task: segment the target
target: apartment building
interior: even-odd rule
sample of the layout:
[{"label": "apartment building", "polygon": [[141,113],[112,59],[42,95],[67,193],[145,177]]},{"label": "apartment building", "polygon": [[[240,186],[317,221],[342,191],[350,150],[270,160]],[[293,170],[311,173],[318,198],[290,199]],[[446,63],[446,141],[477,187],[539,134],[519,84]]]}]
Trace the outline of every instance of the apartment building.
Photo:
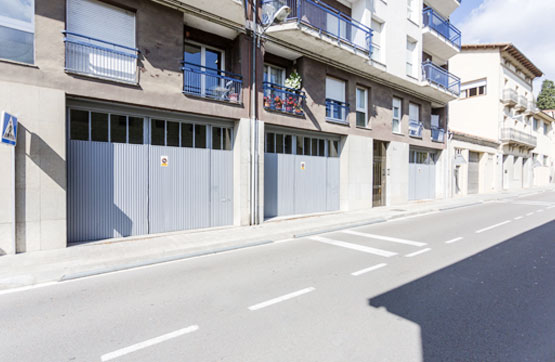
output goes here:
[{"label": "apartment building", "polygon": [[542,72],[521,52],[513,44],[478,44],[462,46],[462,51],[451,59],[449,67],[461,77],[461,97],[449,104],[449,130],[452,135],[449,152],[451,165],[450,188],[450,195],[463,195],[529,187],[535,184],[537,163],[538,153],[543,156],[546,150],[544,137],[549,137],[547,132],[542,137],[542,145],[538,144],[539,125],[544,123],[544,119],[539,120],[540,113],[535,103],[533,89],[533,79],[542,76]]},{"label": "apartment building", "polygon": [[[445,192],[445,130],[447,126],[446,104],[459,95],[459,79],[449,72],[448,59],[460,51],[460,32],[449,23],[447,16],[459,6],[458,0],[358,1],[318,1],[308,0],[260,1],[254,9],[252,1],[152,0],[34,0],[18,5],[0,18],[0,109],[18,116],[20,127],[17,138],[15,177],[15,219],[7,209],[0,216],[0,247],[3,253],[15,252],[10,230],[16,225],[16,250],[21,252],[65,247],[72,243],[228,225],[246,225],[279,216],[365,208],[443,196]],[[1,199],[11,200],[11,175],[8,169],[0,185]],[[10,149],[0,148],[0,161],[10,163]],[[287,16],[276,20],[272,16],[285,5]],[[296,86],[295,73],[303,80]],[[254,83],[255,98],[249,97]],[[252,28],[259,34],[253,41]]]}]

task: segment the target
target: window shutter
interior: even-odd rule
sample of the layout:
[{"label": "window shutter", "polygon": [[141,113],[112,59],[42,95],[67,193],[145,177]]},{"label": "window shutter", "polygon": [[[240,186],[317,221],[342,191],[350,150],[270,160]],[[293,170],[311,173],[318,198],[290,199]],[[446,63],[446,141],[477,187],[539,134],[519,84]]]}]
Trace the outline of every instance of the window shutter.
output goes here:
[{"label": "window shutter", "polygon": [[342,102],[345,102],[345,84],[343,81],[328,77],[326,80],[326,98],[327,98]]},{"label": "window shutter", "polygon": [[420,121],[419,120],[419,109],[417,105],[415,104],[410,103],[409,106],[409,116],[410,120]]},{"label": "window shutter", "polygon": [[68,0],[67,5],[67,31],[113,43],[131,48],[136,48],[135,35],[135,14],[131,12],[101,2],[90,0]]}]

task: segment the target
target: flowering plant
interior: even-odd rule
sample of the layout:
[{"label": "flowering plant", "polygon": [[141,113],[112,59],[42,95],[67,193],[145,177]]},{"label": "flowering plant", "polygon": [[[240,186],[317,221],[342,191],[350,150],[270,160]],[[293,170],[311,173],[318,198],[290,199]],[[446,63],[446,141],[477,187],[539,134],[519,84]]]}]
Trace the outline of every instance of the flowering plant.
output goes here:
[{"label": "flowering plant", "polygon": [[289,88],[295,89],[297,90],[301,88],[302,79],[295,69],[293,70],[290,75],[285,81],[285,86]]}]

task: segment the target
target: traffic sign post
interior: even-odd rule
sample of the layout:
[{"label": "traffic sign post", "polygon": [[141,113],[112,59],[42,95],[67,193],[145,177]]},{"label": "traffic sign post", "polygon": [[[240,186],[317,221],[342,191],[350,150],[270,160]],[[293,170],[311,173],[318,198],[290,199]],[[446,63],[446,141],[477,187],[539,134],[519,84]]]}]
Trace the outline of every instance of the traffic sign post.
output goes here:
[{"label": "traffic sign post", "polygon": [[12,239],[13,253],[16,254],[16,225],[15,202],[15,187],[16,189],[15,180],[15,148],[17,141],[18,118],[7,112],[2,112],[1,117],[1,143],[10,146],[11,150],[12,165],[12,218]]}]

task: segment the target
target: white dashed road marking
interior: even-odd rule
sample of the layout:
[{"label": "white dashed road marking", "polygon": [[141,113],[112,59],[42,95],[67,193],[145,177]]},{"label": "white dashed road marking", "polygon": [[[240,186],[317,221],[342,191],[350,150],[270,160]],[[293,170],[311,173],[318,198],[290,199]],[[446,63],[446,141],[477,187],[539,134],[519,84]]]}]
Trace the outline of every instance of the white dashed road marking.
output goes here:
[{"label": "white dashed road marking", "polygon": [[358,236],[381,240],[397,243],[419,247],[427,245],[426,243],[409,240],[392,237],[385,236],[367,233],[350,230],[345,230],[341,233],[345,233]]},{"label": "white dashed road marking", "polygon": [[463,239],[463,237],[459,237],[452,239],[444,242],[447,244],[449,244],[454,243]]},{"label": "white dashed road marking", "polygon": [[523,216],[518,216],[513,219],[515,220],[519,220],[523,218]]},{"label": "white dashed road marking", "polygon": [[427,249],[423,249],[409,254],[405,255],[405,257],[412,257],[422,254],[431,250],[431,248],[425,248]]},{"label": "white dashed road marking", "polygon": [[536,211],[536,213],[540,213],[544,211],[543,209],[540,209]]},{"label": "white dashed road marking", "polygon": [[356,276],[357,276],[373,271],[384,267],[388,265],[385,263],[381,263],[358,271],[351,273],[351,275]]},{"label": "white dashed road marking", "polygon": [[526,216],[530,216],[534,214],[533,212],[528,212],[530,213],[526,213]]},{"label": "white dashed road marking", "polygon": [[328,244],[346,248],[363,252],[376,255],[385,257],[389,257],[397,255],[397,253],[380,249],[373,248],[356,244],[346,242],[327,238],[318,236],[313,236],[308,238],[310,239]]},{"label": "white dashed road marking", "polygon": [[196,324],[167,334],[166,334],[132,345],[131,346],[108,353],[101,356],[101,362],[109,361],[128,354],[154,345],[195,331],[199,328]]},{"label": "white dashed road marking", "polygon": [[495,228],[509,223],[511,222],[510,220],[506,220],[506,221],[498,223],[482,229],[476,231],[476,233],[481,233]]},{"label": "white dashed road marking", "polygon": [[256,304],[252,306],[248,307],[249,310],[254,311],[267,307],[271,305],[297,297],[311,292],[315,290],[315,288],[314,287],[310,287],[288,294]]}]

